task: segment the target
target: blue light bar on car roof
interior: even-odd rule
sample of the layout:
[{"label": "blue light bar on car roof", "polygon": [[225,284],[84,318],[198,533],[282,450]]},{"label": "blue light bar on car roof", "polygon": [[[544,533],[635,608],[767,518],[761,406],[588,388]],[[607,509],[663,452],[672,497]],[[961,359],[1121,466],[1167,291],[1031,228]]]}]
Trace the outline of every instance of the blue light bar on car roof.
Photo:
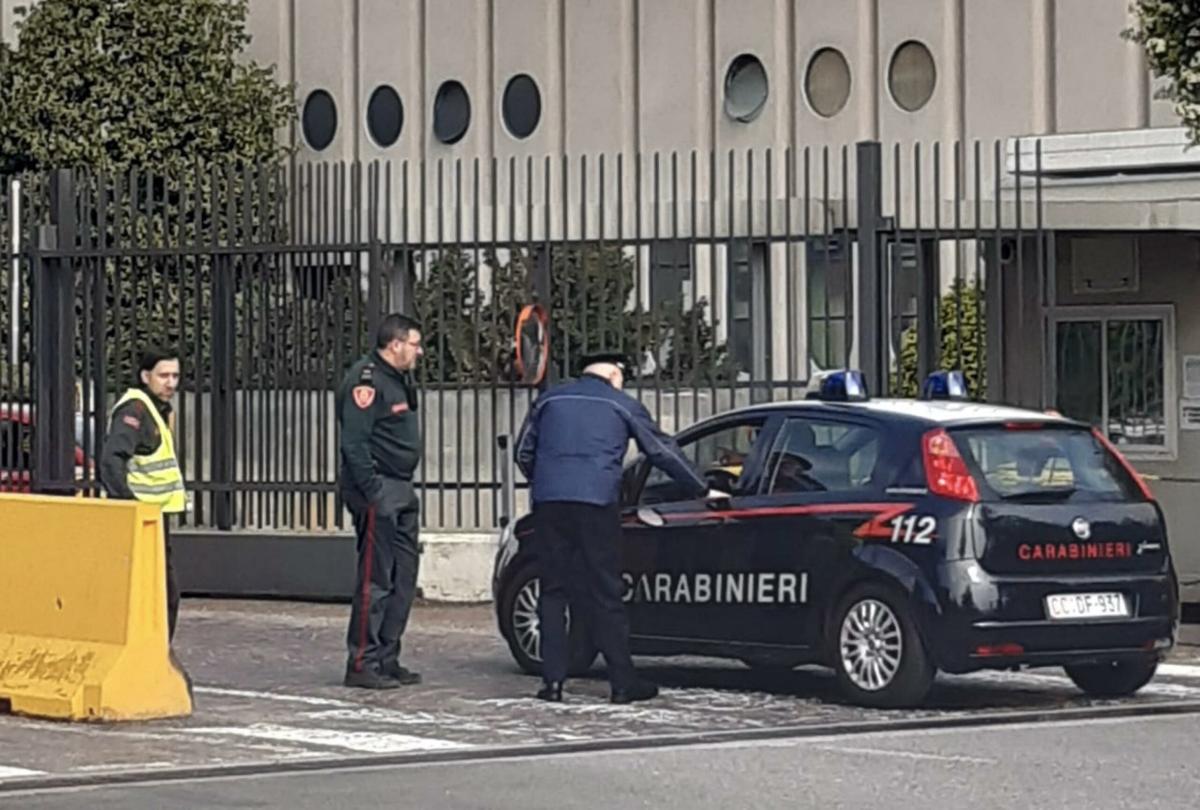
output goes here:
[{"label": "blue light bar on car roof", "polygon": [[809,394],[809,398],[817,399],[825,401],[861,401],[869,399],[866,383],[863,374],[857,370],[849,369],[829,372],[822,376],[817,382],[816,390]]},{"label": "blue light bar on car roof", "polygon": [[968,400],[967,386],[964,374],[960,371],[939,371],[930,374],[922,385],[921,394],[921,400]]}]

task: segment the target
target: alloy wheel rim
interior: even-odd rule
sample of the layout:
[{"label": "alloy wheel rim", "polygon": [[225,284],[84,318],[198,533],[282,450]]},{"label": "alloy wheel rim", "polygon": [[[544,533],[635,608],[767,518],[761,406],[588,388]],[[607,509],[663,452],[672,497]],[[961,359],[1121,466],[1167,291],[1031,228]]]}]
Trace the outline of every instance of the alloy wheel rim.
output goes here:
[{"label": "alloy wheel rim", "polygon": [[517,593],[512,612],[512,624],[517,643],[525,654],[533,660],[541,662],[541,646],[540,623],[538,612],[538,604],[540,596],[540,580],[535,577],[527,581]]},{"label": "alloy wheel rim", "polygon": [[[532,660],[538,663],[542,662],[541,651],[540,617],[537,610],[540,598],[540,578],[534,577],[526,582],[517,593],[512,611],[512,627],[517,642],[522,651]],[[565,611],[566,631],[570,633],[571,615],[569,605]]]},{"label": "alloy wheel rim", "polygon": [[876,692],[885,688],[892,682],[900,668],[903,652],[903,638],[899,620],[890,607],[877,599],[864,599],[854,605],[843,620],[840,635],[841,664],[846,674],[857,687],[866,691]]}]

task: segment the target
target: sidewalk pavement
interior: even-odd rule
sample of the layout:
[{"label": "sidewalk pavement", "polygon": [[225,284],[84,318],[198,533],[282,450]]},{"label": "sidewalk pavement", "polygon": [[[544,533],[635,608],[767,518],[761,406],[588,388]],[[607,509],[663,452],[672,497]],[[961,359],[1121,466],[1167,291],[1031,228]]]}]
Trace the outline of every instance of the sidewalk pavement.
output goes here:
[{"label": "sidewalk pavement", "polygon": [[[401,661],[424,674],[423,684],[383,693],[343,688],[347,605],[185,599],[175,646],[177,654],[196,684],[194,715],[182,720],[99,726],[0,716],[0,792],[27,780],[176,773],[188,769],[296,767],[363,757],[455,756],[526,747],[644,745],[653,740],[709,741],[726,734],[769,736],[840,732],[850,728],[891,729],[906,723],[976,723],[1022,711],[1035,721],[1064,713],[1163,710],[1181,702],[1200,706],[1200,647],[1179,647],[1171,664],[1135,698],[1117,701],[1087,699],[1056,669],[939,678],[924,708],[901,711],[869,710],[843,704],[830,671],[814,667],[783,674],[752,671],[739,663],[690,658],[637,660],[642,671],[665,687],[659,700],[628,706],[612,706],[601,666],[590,678],[569,681],[565,703],[548,705],[533,698],[538,679],[519,672],[496,628],[491,605],[415,607]],[[1195,639],[1200,626],[1188,625],[1187,636]]]}]

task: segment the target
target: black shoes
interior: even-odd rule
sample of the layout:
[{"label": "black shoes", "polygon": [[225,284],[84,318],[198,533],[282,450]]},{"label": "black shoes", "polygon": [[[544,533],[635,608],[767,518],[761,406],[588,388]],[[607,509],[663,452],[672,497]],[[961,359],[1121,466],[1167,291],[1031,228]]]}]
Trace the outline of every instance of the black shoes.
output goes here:
[{"label": "black shoes", "polygon": [[382,674],[370,669],[359,671],[347,670],[343,684],[348,687],[381,690],[393,689],[398,688],[402,685],[399,680]]},{"label": "black shoes", "polygon": [[372,669],[365,669],[361,671],[347,670],[344,681],[344,686],[371,689],[394,689],[403,686],[419,684],[421,680],[420,674],[407,669],[395,661],[384,665],[381,671],[376,671]]},{"label": "black shoes", "polygon": [[627,687],[619,689],[614,688],[611,695],[611,703],[616,704],[627,704],[635,702],[649,700],[655,698],[659,694],[658,686],[650,681],[638,680]]},{"label": "black shoes", "polygon": [[536,697],[540,700],[551,702],[562,702],[563,682],[548,682],[543,685],[542,689],[538,691]]},{"label": "black shoes", "polygon": [[402,685],[413,685],[420,684],[422,680],[421,675],[404,667],[397,662],[389,662],[383,666],[382,672],[385,676],[396,680]]}]

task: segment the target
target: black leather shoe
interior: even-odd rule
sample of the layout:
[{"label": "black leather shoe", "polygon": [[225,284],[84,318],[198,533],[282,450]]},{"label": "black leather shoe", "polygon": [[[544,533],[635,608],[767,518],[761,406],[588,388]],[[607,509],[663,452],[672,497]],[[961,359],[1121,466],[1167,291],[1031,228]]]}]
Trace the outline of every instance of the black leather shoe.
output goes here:
[{"label": "black leather shoe", "polygon": [[639,680],[627,687],[620,689],[613,689],[611,696],[611,702],[615,704],[627,704],[640,701],[645,701],[657,697],[659,690],[657,685],[649,681]]},{"label": "black leather shoe", "polygon": [[421,683],[422,679],[420,674],[410,670],[396,662],[390,662],[383,666],[382,671],[384,675],[397,681],[402,685],[413,685]]},{"label": "black leather shoe", "polygon": [[382,690],[399,688],[402,684],[396,679],[369,669],[365,669],[357,672],[349,671],[345,674],[344,685],[349,687]]},{"label": "black leather shoe", "polygon": [[558,682],[548,682],[543,685],[542,689],[538,691],[536,697],[541,700],[552,702],[562,702],[563,682]]}]

